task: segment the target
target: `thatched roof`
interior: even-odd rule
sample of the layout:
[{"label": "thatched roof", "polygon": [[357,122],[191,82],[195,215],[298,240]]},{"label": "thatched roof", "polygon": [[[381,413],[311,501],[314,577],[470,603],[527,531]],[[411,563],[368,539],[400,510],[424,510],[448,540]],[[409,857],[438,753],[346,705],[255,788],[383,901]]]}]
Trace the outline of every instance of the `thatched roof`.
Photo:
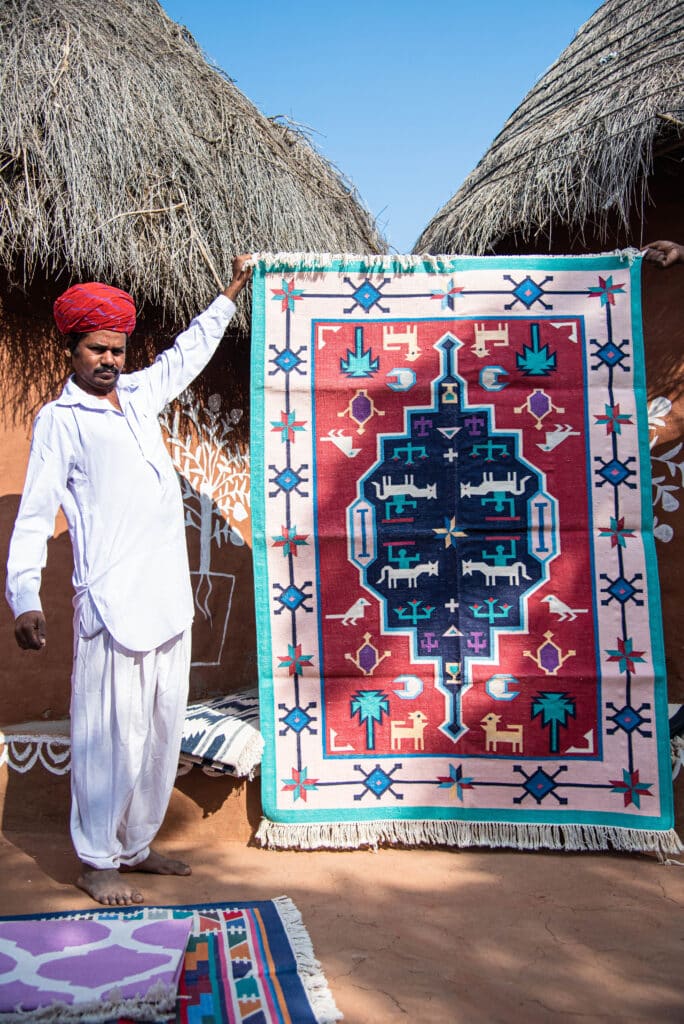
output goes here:
[{"label": "thatched roof", "polygon": [[101,279],[131,290],[139,303],[152,305],[172,322],[181,323],[217,292],[217,281],[229,278],[231,254],[256,250],[378,251],[384,245],[351,187],[298,131],[264,117],[223,72],[210,65],[188,32],[168,18],[155,0],[0,0],[0,267],[22,286],[36,273],[49,280]]},{"label": "thatched roof", "polygon": [[515,111],[478,165],[450,201],[437,213],[416,243],[415,252],[483,254],[494,250],[499,239],[514,237],[537,242],[542,249],[551,243],[554,227],[563,223],[572,236],[581,240],[585,232],[609,245],[616,224],[627,227],[631,213],[647,200],[647,179],[658,153],[684,144],[684,3],[680,0],[607,0],[581,28],[575,38]]}]

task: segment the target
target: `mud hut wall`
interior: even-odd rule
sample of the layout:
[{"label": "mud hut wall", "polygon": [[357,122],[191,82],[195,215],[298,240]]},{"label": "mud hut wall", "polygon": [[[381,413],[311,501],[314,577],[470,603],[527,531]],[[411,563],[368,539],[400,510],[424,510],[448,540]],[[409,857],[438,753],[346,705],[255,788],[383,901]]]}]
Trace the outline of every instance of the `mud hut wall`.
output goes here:
[{"label": "mud hut wall", "polygon": [[[248,341],[242,336],[226,336],[222,348],[191,391],[165,410],[161,418],[162,432],[177,469],[183,498],[195,612],[190,699],[229,693],[256,684],[256,644],[251,538],[248,420]],[[32,302],[13,291],[0,291],[3,315],[0,324],[0,549],[4,570],[10,537],[24,485],[33,416],[42,403],[59,393],[68,369],[68,360],[56,342],[49,316],[50,296],[36,286]],[[59,511],[42,580],[41,597],[47,621],[47,647],[41,652],[22,652],[14,642],[12,614],[4,601],[0,613],[1,687],[0,727],[26,721],[58,719],[68,715],[73,641],[72,616],[72,551],[64,515]],[[142,325],[136,347],[132,345],[130,370],[149,363],[156,347],[164,348],[173,338],[149,319]],[[18,348],[18,341],[29,337],[46,340],[41,353]]]},{"label": "mud hut wall", "polygon": [[[318,152],[306,133],[283,119],[265,117],[222,71],[209,62],[186,29],[170,20],[157,0],[64,0],[58,5],[35,0],[8,0],[0,8],[0,144],[4,153],[0,175],[0,440],[6,472],[1,482],[0,543],[4,555],[22,484],[31,421],[39,406],[57,394],[65,376],[64,356],[53,333],[50,308],[56,295],[76,280],[102,280],[133,293],[142,316],[129,355],[129,369],[142,367],[230,277],[233,254],[260,251],[382,252],[386,245],[350,181]],[[167,423],[166,434],[181,471],[196,611],[191,696],[228,692],[256,682],[256,648],[249,532],[248,372],[250,299],[243,295],[230,333],[186,400]],[[37,716],[56,717],[67,712],[71,655],[70,547],[60,526],[51,543],[42,591],[49,620],[48,648],[36,657],[15,648],[9,611],[0,612],[3,700],[0,725]]]}]

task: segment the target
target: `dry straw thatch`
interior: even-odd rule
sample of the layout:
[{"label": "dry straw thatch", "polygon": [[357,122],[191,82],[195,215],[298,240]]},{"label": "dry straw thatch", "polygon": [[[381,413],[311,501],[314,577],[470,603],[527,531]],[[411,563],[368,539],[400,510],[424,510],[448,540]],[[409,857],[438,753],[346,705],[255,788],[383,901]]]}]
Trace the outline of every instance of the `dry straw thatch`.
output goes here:
[{"label": "dry straw thatch", "polygon": [[256,250],[378,251],[384,245],[350,185],[316,151],[301,132],[263,116],[222,71],[209,64],[188,32],[168,18],[156,0],[0,0],[0,267],[22,288],[36,275],[67,285],[73,279],[101,279],[131,290],[140,304],[149,304],[172,324],[180,324],[205,304],[229,275],[231,254]]},{"label": "dry straw thatch", "polygon": [[642,209],[648,198],[647,181],[658,153],[684,146],[684,0],[607,0],[581,28],[576,37],[518,107],[475,169],[450,201],[437,213],[416,243],[415,252],[484,254],[495,250],[502,238],[532,241],[541,248],[552,244],[554,226],[563,224],[580,244],[585,233],[609,246],[616,226],[627,228],[632,214]]}]

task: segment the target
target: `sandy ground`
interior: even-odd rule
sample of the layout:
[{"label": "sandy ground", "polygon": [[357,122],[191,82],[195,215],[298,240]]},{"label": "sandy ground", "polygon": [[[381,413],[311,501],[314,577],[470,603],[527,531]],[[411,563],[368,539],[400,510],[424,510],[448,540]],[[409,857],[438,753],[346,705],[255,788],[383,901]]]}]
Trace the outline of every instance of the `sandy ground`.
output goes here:
[{"label": "sandy ground", "polygon": [[[684,1018],[684,867],[664,866],[648,856],[390,849],[373,852],[273,852],[218,837],[209,814],[192,834],[165,827],[160,844],[162,851],[191,861],[192,878],[140,877],[148,903],[171,904],[269,898],[286,894],[299,906],[338,1006],[348,1024],[437,1024],[536,1024],[540,1022],[683,1022]],[[72,886],[78,870],[65,828],[51,825],[51,831],[5,831],[0,840],[1,913],[12,914],[92,907],[90,899]]]}]

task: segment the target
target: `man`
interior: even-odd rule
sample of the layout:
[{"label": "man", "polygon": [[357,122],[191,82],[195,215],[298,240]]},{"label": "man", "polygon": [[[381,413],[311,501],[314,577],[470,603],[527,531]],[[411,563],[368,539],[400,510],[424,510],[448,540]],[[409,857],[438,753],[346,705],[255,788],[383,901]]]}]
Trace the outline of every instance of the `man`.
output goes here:
[{"label": "man", "polygon": [[125,905],[142,902],[142,893],[122,875],[127,871],[189,875],[187,864],[166,858],[149,847],[163,820],[174,783],[187,700],[193,609],[180,487],[157,420],[159,412],[191,383],[213,355],[235,310],[235,300],[251,275],[244,256],[234,258],[231,283],[148,369],[122,376],[128,338],[135,326],[136,309],[128,293],[99,283],[73,285],[53,304],[57,328],[67,336],[73,372],[57,401],[46,404],[36,418],[25,486],[10,545],[6,597],[15,616],[15,635],[20,648],[39,651],[46,643],[46,625],[39,597],[40,581],[58,506],[65,512],[74,554],[74,652],[71,705],[72,839],[83,868],[77,884],[102,904]]}]

